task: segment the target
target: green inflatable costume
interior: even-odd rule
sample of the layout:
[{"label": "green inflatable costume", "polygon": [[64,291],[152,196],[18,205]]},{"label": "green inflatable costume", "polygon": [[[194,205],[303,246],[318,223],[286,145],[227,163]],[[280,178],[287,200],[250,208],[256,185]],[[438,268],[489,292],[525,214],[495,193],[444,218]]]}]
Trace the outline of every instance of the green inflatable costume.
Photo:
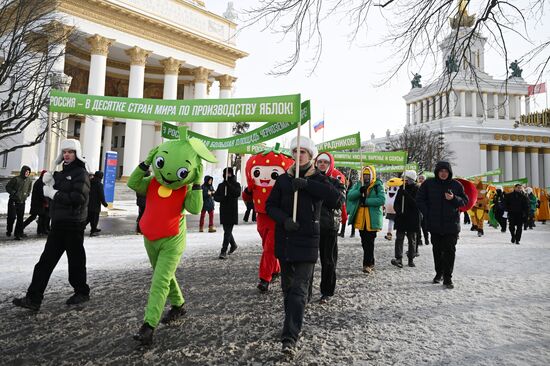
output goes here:
[{"label": "green inflatable costume", "polygon": [[[145,248],[154,271],[144,319],[144,323],[134,338],[144,345],[152,344],[154,330],[160,321],[167,299],[170,300],[171,308],[162,319],[162,323],[169,323],[186,313],[183,307],[185,301],[176,279],[175,273],[186,244],[186,224],[184,210],[192,214],[200,213],[203,203],[201,184],[202,180],[202,160],[216,163],[216,159],[200,140],[193,138],[188,140],[187,127],[181,126],[179,130],[180,139],[168,141],[151,150],[146,159],[132,172],[127,186],[142,195],[146,195],[146,208],[139,224],[144,237]],[[151,164],[155,176],[144,177]]]}]

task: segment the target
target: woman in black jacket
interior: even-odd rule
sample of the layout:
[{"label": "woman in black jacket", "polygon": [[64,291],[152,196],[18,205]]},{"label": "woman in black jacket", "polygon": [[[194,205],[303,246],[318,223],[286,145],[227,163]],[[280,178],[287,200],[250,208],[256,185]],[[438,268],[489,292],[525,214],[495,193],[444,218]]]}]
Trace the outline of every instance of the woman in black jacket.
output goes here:
[{"label": "woman in black jacket", "polygon": [[93,176],[90,182],[90,191],[88,209],[88,215],[87,222],[89,222],[91,227],[90,232],[90,236],[97,236],[101,229],[98,229],[99,218],[101,210],[101,205],[108,208],[108,205],[105,200],[104,189],[102,182],[103,172],[99,171],[96,171]]},{"label": "woman in black jacket", "polygon": [[43,186],[44,188],[43,177],[47,170],[42,170],[40,177],[36,181],[33,186],[31,197],[30,215],[25,221],[22,228],[25,228],[33,221],[38,217],[37,224],[37,235],[47,235],[50,229],[49,224],[50,219],[49,216],[49,209],[48,207],[49,203],[48,199],[44,197]]},{"label": "woman in black jacket", "polygon": [[223,227],[224,235],[219,259],[226,259],[228,246],[230,245],[229,254],[232,254],[238,247],[234,239],[232,232],[234,225],[238,224],[238,199],[241,194],[241,186],[236,180],[232,168],[228,167],[223,170],[223,175],[224,181],[219,184],[214,195],[214,200],[220,203],[220,223]]},{"label": "woman in black jacket", "polygon": [[204,226],[205,216],[208,211],[209,218],[209,227],[208,232],[216,232],[214,225],[214,213],[215,205],[213,197],[215,191],[213,187],[213,177],[206,175],[204,178],[204,182],[202,186],[203,204],[202,210],[200,215],[199,228],[199,232],[204,232]]}]

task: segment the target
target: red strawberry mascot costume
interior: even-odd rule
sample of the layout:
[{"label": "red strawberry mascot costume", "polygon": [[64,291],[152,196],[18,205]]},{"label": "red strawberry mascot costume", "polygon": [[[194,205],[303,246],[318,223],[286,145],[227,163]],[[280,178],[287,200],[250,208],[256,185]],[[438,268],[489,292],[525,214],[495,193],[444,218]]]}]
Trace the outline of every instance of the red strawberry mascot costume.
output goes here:
[{"label": "red strawberry mascot costume", "polygon": [[260,262],[259,273],[259,277],[260,281],[257,287],[262,292],[267,292],[273,275],[280,273],[280,267],[274,253],[275,239],[275,222],[267,215],[265,204],[278,176],[284,173],[293,163],[293,159],[279,151],[279,144],[276,144],[275,148],[271,150],[267,150],[261,153],[251,156],[246,165],[246,174],[248,187],[243,192],[243,200],[253,200],[254,206],[257,213],[257,229],[262,239],[262,244],[263,250]]}]

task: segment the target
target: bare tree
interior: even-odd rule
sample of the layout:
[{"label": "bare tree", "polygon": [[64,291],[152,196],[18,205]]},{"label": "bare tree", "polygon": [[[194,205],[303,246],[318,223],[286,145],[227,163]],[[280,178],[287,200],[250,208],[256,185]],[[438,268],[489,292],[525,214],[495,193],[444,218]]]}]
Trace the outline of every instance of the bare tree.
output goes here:
[{"label": "bare tree", "polygon": [[[53,73],[55,62],[64,56],[61,45],[67,41],[67,28],[60,24],[54,10],[57,2],[53,0],[0,0],[0,154],[35,145],[43,140],[49,127],[54,130],[59,128],[59,122],[52,118],[48,121],[49,92],[53,88],[60,89],[63,79]],[[29,128],[33,129],[32,133],[23,134]]]},{"label": "bare tree", "polygon": [[444,136],[442,132],[435,132],[425,127],[406,127],[401,134],[390,136],[387,142],[387,150],[396,151],[403,150],[408,152],[408,163],[414,162],[418,163],[419,171],[433,171],[437,162],[443,160],[451,162],[454,158],[455,154],[445,142]]},{"label": "bare tree", "polygon": [[[544,18],[544,10],[545,0],[525,0],[522,9],[516,1],[498,0],[483,0],[478,2],[477,17],[468,14],[467,10],[470,0],[358,0],[259,0],[259,5],[244,12],[247,17],[246,26],[256,24],[294,40],[294,49],[289,57],[276,65],[273,74],[288,74],[297,64],[304,54],[311,56],[314,70],[322,56],[323,46],[323,38],[326,34],[323,24],[329,18],[339,17],[349,21],[350,43],[369,36],[368,24],[375,17],[383,17],[388,27],[383,38],[371,43],[375,46],[388,45],[395,51],[390,59],[394,64],[388,63],[388,72],[382,82],[387,82],[402,69],[419,70],[429,61],[437,66],[440,62],[438,51],[439,45],[449,33],[449,19],[454,30],[450,35],[451,48],[448,61],[454,61],[456,67],[470,68],[474,74],[477,70],[471,62],[471,52],[472,44],[483,35],[488,37],[487,43],[501,54],[503,59],[503,71],[508,77],[508,67],[510,60],[508,43],[511,36],[518,36],[531,46],[531,50],[525,54],[513,57],[525,65],[529,64],[541,76],[550,61],[549,51],[550,37],[541,42],[533,42],[527,30],[529,23],[540,23]],[[442,70],[446,88],[456,75],[452,69],[436,67],[432,70]]]},{"label": "bare tree", "polygon": [[[251,125],[247,122],[238,122],[233,125],[233,134],[236,135],[240,135],[248,131]],[[240,170],[241,166],[242,155],[240,154],[233,154],[232,158],[231,159],[231,167],[233,167],[235,175],[237,175]]]}]

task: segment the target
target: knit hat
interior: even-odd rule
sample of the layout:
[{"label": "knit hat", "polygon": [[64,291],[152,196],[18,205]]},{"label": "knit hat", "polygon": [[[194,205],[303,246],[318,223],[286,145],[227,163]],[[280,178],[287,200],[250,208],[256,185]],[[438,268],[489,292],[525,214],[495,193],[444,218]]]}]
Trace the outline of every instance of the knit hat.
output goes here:
[{"label": "knit hat", "polygon": [[317,156],[316,161],[322,160],[325,161],[331,162],[331,160],[328,154],[326,153],[321,153]]},{"label": "knit hat", "polygon": [[[317,155],[318,151],[315,144],[312,140],[307,137],[301,135],[300,140],[300,148],[306,149],[310,155],[311,159],[312,159]],[[297,137],[295,137],[291,140],[290,147],[291,152],[295,149],[297,148]]]},{"label": "knit hat", "polygon": [[87,164],[86,160],[83,158],[82,153],[81,145],[79,140],[73,139],[66,139],[61,142],[61,143],[59,155],[55,161],[56,166],[64,161],[63,156],[63,150],[74,150],[76,153],[76,159],[77,159],[82,162],[82,163]]},{"label": "knit hat", "polygon": [[416,181],[417,177],[417,173],[413,170],[406,170],[403,175],[404,178],[408,178],[413,181]]}]

